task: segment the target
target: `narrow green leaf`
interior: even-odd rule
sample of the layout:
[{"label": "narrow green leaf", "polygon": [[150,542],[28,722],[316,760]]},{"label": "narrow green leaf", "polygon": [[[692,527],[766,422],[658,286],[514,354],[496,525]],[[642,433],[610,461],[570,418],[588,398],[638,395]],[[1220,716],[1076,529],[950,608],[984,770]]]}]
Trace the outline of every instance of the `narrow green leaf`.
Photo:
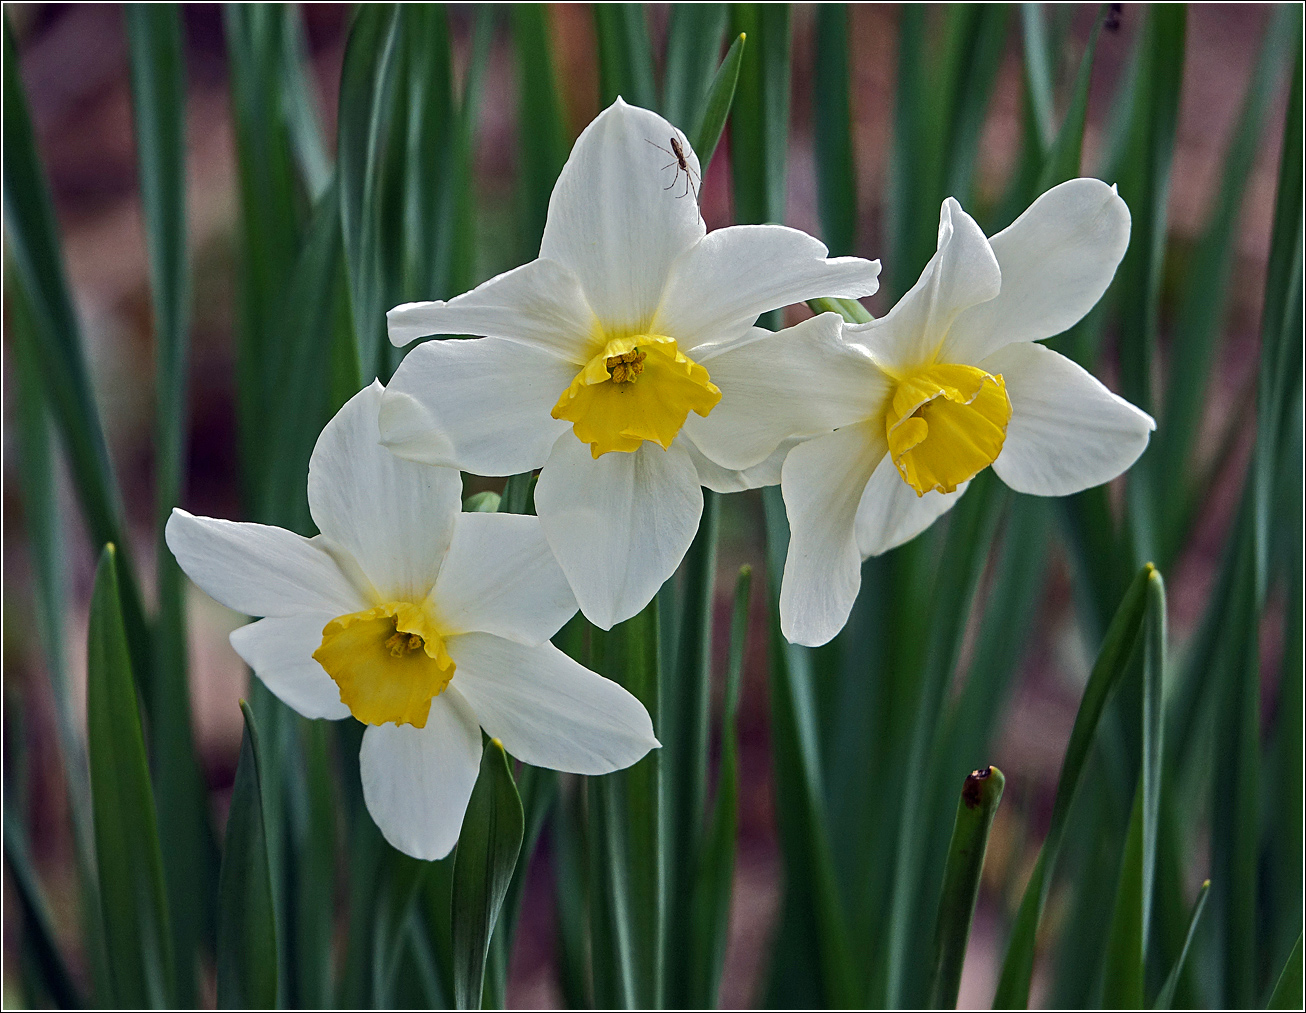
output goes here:
[{"label": "narrow green leaf", "polygon": [[1071,806],[1086,769],[1086,763],[1103,710],[1127,668],[1143,623],[1150,575],[1154,568],[1145,566],[1132,581],[1106,633],[1081,700],[1061,768],[1049,829],[1020,905],[1008,944],[994,1001],[994,1008],[1027,1008],[1038,930]]},{"label": "narrow green leaf", "polygon": [[1049,45],[1047,27],[1041,3],[1021,3],[1020,9],[1027,97],[1030,107],[1028,114],[1034,125],[1040,153],[1045,154],[1051,149],[1056,132],[1053,64],[1054,52]]},{"label": "narrow green leaf", "polygon": [[1005,780],[999,768],[990,766],[975,771],[967,776],[958,803],[941,892],[935,931],[935,967],[930,1003],[931,1009],[956,1009],[961,974],[980,884],[991,826],[1003,793]]},{"label": "narrow green leaf", "polygon": [[320,111],[318,107],[301,10],[298,4],[287,4],[282,8],[283,26],[280,36],[282,51],[280,62],[281,76],[279,94],[291,141],[291,148],[299,178],[308,197],[315,203],[322,195],[331,181],[333,165],[326,149]]},{"label": "narrow green leaf", "polygon": [[168,914],[156,817],[120,602],[114,545],[107,545],[96,570],[88,636],[88,726],[90,773],[101,907],[115,1003],[135,1008],[157,1008],[172,1005],[172,960]]},{"label": "narrow green leaf", "polygon": [[8,864],[22,916],[22,944],[32,955],[42,989],[58,1009],[84,1009],[86,1004],[77,987],[55,937],[52,920],[31,861],[30,850],[18,814],[11,810],[9,797],[6,792],[4,806],[3,835],[5,860]]},{"label": "narrow green leaf", "polygon": [[302,771],[303,784],[286,793],[289,812],[289,849],[297,857],[290,872],[293,882],[287,921],[279,933],[292,972],[284,983],[278,971],[278,986],[284,997],[287,1008],[327,1008],[335,1002],[332,994],[336,916],[336,866],[337,812],[333,763],[330,753],[331,723],[297,718],[302,761],[286,764],[294,778]]},{"label": "narrow green leaf", "polygon": [[[666,681],[664,707],[668,718],[662,739],[662,758],[667,777],[668,900],[670,925],[688,925],[694,900],[693,888],[703,836],[707,790],[714,593],[720,496],[705,489],[699,529],[682,564],[683,577],[677,633],[678,651],[670,677]],[[688,932],[675,932],[668,935],[668,1000],[673,1006],[686,1001],[688,981],[683,972],[697,944]]]},{"label": "narrow green leaf", "polygon": [[1189,480],[1192,450],[1205,407],[1206,395],[1228,305],[1236,245],[1233,240],[1253,164],[1260,149],[1265,123],[1299,18],[1290,8],[1280,7],[1269,24],[1261,51],[1249,82],[1236,128],[1225,156],[1222,179],[1206,225],[1188,268],[1169,354],[1163,416],[1153,452],[1157,481],[1158,537],[1162,539],[1162,565],[1180,550],[1193,514],[1198,507],[1197,496],[1206,494]]},{"label": "narrow green leaf", "polygon": [[361,7],[353,22],[345,52],[339,96],[337,169],[340,197],[340,214],[355,333],[363,379],[368,382],[374,376],[388,377],[389,347],[385,329],[387,275],[383,265],[382,235],[384,230],[383,201],[390,196],[386,189],[387,157],[395,157],[388,143],[396,120],[400,56],[401,16],[390,3]]},{"label": "narrow green leaf", "polygon": [[846,4],[823,4],[817,8],[816,49],[813,84],[813,130],[822,236],[831,253],[837,256],[851,255],[855,249],[857,224],[857,197],[850,102],[849,37],[848,9]]},{"label": "narrow green leaf", "polygon": [[1147,950],[1153,901],[1160,794],[1163,677],[1166,651],[1166,607],[1163,581],[1158,571],[1149,571],[1144,633],[1143,683],[1140,714],[1142,761],[1125,845],[1110,932],[1107,937],[1103,984],[1103,1004],[1109,1008],[1143,1008]]},{"label": "narrow green leaf", "polygon": [[165,524],[181,498],[186,452],[190,305],[190,286],[186,218],[186,87],[181,16],[175,4],[129,4],[126,9],[136,141],[150,268],[155,348],[155,508],[158,611],[154,642],[156,660],[151,684],[150,727],[161,837],[170,843],[163,856],[171,908],[172,946],[177,960],[176,1003],[188,1007],[198,1000],[194,971],[200,939],[212,933],[216,850],[208,820],[207,795],[192,742],[185,614],[186,579],[164,540]]},{"label": "narrow green leaf", "polygon": [[1184,970],[1190,948],[1205,907],[1210,885],[1210,880],[1203,882],[1194,904],[1182,948],[1152,1008],[1159,1010],[1168,1010],[1172,1008],[1175,993]]},{"label": "narrow green leaf", "polygon": [[250,706],[241,700],[244,729],[226,829],[218,888],[217,1003],[220,1009],[274,1009],[277,1002],[277,938],[263,809],[262,772],[258,732]]},{"label": "narrow green leaf", "polygon": [[454,993],[458,1009],[480,1009],[486,958],[493,929],[518,858],[524,830],[524,813],[502,744],[493,739],[484,748],[479,776],[468,805],[454,861],[451,916],[454,963]]},{"label": "narrow green leaf", "polygon": [[[51,416],[58,427],[69,464],[69,469],[93,549],[98,552],[105,543],[125,544],[122,507],[82,345],[81,332],[68,287],[51,193],[39,157],[20,73],[21,67],[7,17],[4,26],[2,186],[7,268],[15,294],[21,293]],[[120,556],[117,571],[133,673],[148,705],[152,655],[144,609],[130,557]]]},{"label": "narrow green leaf", "polygon": [[727,667],[724,706],[721,721],[721,752],[715,800],[699,858],[693,892],[692,915],[688,935],[692,941],[686,967],[669,964],[669,983],[679,977],[687,978],[688,1008],[716,1008],[719,1004],[719,993],[728,936],[738,814],[738,741],[737,720],[747,639],[752,571],[748,565],[741,568],[736,581]]},{"label": "narrow green leaf", "polygon": [[811,650],[784,642],[778,626],[779,578],[788,549],[789,529],[778,486],[763,490],[767,537],[767,558],[770,583],[772,662],[771,690],[773,767],[776,786],[777,812],[786,876],[785,904],[795,907],[795,922],[810,935],[797,941],[811,957],[822,1001],[833,1008],[858,1005],[856,978],[849,949],[847,919],[837,882],[828,831]]},{"label": "narrow green leaf", "polygon": [[1283,967],[1267,1005],[1267,1009],[1300,1009],[1303,1003],[1303,945],[1301,933],[1296,942]]},{"label": "narrow green leaf", "polygon": [[638,4],[618,3],[600,3],[592,6],[598,46],[600,106],[606,109],[619,95],[630,104],[651,109],[656,103],[652,53],[643,6]]},{"label": "narrow green leaf", "polygon": [[[1081,176],[1082,146],[1094,60],[1106,9],[1094,22],[1074,83],[1069,104],[1060,127],[1050,145],[1034,193],[1028,196],[1032,200],[1055,185]],[[1033,4],[1024,4],[1023,9],[1037,7]]]},{"label": "narrow green leaf", "polygon": [[833,312],[838,313],[846,322],[856,324],[869,322],[874,318],[857,300],[846,298],[823,297],[806,301],[813,313]]},{"label": "narrow green leaf", "polygon": [[[668,20],[666,48],[663,67],[661,111],[667,120],[682,127],[688,126],[701,109],[715,73],[728,19],[728,5],[721,3],[672,4]],[[696,133],[691,138],[695,151],[699,153],[701,167],[706,170],[708,160],[698,146]]]},{"label": "narrow green leaf", "polygon": [[552,60],[547,11],[543,4],[512,4],[510,14],[517,57],[519,103],[518,108],[519,137],[517,147],[521,233],[520,237],[520,260],[534,259],[538,252],[553,186],[567,157],[569,145],[563,117],[563,109]]},{"label": "narrow green leaf", "polygon": [[783,221],[786,192],[790,86],[790,12],[788,4],[732,3],[732,32],[752,39],[742,52],[731,130],[731,159],[734,183],[736,220],[743,224],[779,223]]},{"label": "narrow green leaf", "polygon": [[711,82],[700,106],[690,133],[691,146],[698,157],[702,173],[706,175],[734,101],[745,45],[745,35],[741,33],[731,45]]}]

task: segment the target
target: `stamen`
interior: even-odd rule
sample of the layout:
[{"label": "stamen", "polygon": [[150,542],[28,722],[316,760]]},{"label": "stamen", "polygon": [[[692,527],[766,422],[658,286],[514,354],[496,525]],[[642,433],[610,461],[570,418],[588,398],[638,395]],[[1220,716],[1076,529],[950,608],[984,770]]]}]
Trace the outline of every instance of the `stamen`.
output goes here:
[{"label": "stamen", "polygon": [[605,365],[614,383],[633,383],[638,376],[644,372],[644,362],[648,354],[635,348],[630,351],[620,355],[610,356],[605,359]]}]

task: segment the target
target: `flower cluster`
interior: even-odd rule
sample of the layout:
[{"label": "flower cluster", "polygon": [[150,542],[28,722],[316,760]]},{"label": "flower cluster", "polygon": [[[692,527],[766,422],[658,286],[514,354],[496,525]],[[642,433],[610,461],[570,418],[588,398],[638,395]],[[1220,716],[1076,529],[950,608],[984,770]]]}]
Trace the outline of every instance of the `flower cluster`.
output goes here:
[{"label": "flower cluster", "polygon": [[[1064,495],[1110,480],[1131,465],[1145,447],[1154,422],[1072,362],[1036,342],[1073,326],[1105,292],[1129,240],[1129,213],[1113,187],[1092,179],[1073,180],[1044,194],[1011,227],[989,239],[952,198],[942,208],[937,251],[914,288],[883,318],[857,327],[828,312],[776,333],[754,326],[764,312],[818,297],[860,298],[876,292],[879,262],[829,257],[823,244],[799,231],[769,224],[706,231],[695,200],[665,187],[655,146],[678,134],[661,116],[616,100],[578,139],[553,192],[539,258],[452,300],[401,305],[388,314],[390,339],[400,347],[428,335],[478,334],[416,345],[386,388],[377,382],[352,398],[321,434],[310,464],[308,494],[317,537],[175,513],[166,530],[169,546],[196,583],[224,605],[263,619],[232,634],[233,645],[275,695],[308,718],[355,718],[368,725],[360,756],[365,801],[389,842],[413,856],[438,859],[452,849],[475,780],[483,728],[523,762],[591,775],[629,766],[658,744],[647,711],[623,688],[572,661],[548,642],[577,609],[603,630],[637,614],[675,571],[699,527],[703,486],[722,493],[780,483],[792,533],[780,595],[781,629],[793,643],[821,645],[842,629],[858,590],[861,561],[916,536],[952,505],[985,466],[1021,493]],[[501,477],[539,469],[534,516],[461,512],[461,471]],[[684,144],[685,162],[698,173],[697,156]]]}]

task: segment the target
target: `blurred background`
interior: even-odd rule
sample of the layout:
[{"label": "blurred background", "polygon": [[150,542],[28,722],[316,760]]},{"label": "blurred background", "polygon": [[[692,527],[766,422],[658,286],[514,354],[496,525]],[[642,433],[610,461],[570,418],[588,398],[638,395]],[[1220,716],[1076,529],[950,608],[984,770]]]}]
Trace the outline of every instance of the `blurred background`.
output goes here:
[{"label": "blurred background", "polygon": [[[41,156],[53,189],[71,284],[141,573],[153,573],[153,343],[147,258],[137,179],[123,13],[116,5],[7,4]],[[234,372],[239,201],[222,13],[216,4],[184,7],[187,76],[189,244],[194,273],[188,466],[181,503],[193,513],[240,519]],[[1007,926],[1045,830],[1060,763],[1092,658],[1075,620],[1069,561],[1054,547],[1024,655],[990,761],[1007,773],[1007,799],[997,817],[960,1005],[988,1004]],[[1249,423],[1286,87],[1278,87],[1269,107],[1237,227],[1230,300],[1194,456],[1210,477],[1193,536],[1167,575],[1173,641],[1181,650],[1203,612],[1234,515],[1254,432]],[[78,884],[51,697],[34,620],[30,567],[10,424],[4,441],[3,670],[5,785],[24,808],[36,868],[68,952],[76,954]],[[1195,4],[1188,15],[1185,68],[1168,209],[1168,265],[1190,260],[1220,182],[1222,165],[1272,12],[1269,4]],[[768,732],[768,655],[764,595],[756,593],[741,712],[742,775],[738,854],[722,1004],[742,1007],[758,1001],[783,893]],[[899,7],[855,4],[849,9],[858,255],[888,259],[885,216],[894,115]],[[480,281],[531,257],[516,234],[513,196],[518,172],[517,81],[511,38],[502,20],[497,24],[475,139],[475,281]],[[215,825],[221,830],[240,743],[247,673],[226,638],[242,620],[192,588],[189,597],[193,726]],[[812,131],[815,15],[810,6],[794,5],[787,224],[821,236]],[[1014,15],[978,149],[974,210],[999,203],[1020,157],[1024,87],[1020,23]],[[508,1004],[535,1007],[560,1004],[547,831],[533,866],[510,969]],[[556,73],[572,138],[599,110],[594,18],[586,5],[549,4],[547,16]],[[86,616],[95,566],[66,474],[58,482],[67,572],[66,646],[74,700],[84,709]],[[1088,111],[1084,163],[1090,173],[1100,154],[1140,15],[1134,5],[1123,5],[1099,42]],[[351,7],[305,4],[303,14],[320,111],[330,139]],[[730,576],[744,562],[765,568],[760,498],[750,494],[728,497],[723,508],[717,593],[729,594]],[[733,223],[729,130],[701,190],[708,229]],[[1262,710],[1268,728],[1276,707],[1284,603],[1272,598],[1262,641]],[[1058,10],[1068,29],[1056,80],[1072,79],[1097,9],[1086,4]],[[5,1005],[21,999],[10,990],[19,942],[13,890],[6,889],[4,915]],[[457,79],[469,59],[473,11],[450,5]],[[666,34],[667,4],[646,9],[655,54]],[[723,660],[730,602],[721,599],[717,631]],[[877,316],[890,306],[888,286],[868,306]],[[10,344],[6,317],[4,389],[11,385]],[[1186,877],[1195,885],[1208,875],[1201,857]],[[1036,976],[1034,1002],[1046,996],[1047,981]]]}]

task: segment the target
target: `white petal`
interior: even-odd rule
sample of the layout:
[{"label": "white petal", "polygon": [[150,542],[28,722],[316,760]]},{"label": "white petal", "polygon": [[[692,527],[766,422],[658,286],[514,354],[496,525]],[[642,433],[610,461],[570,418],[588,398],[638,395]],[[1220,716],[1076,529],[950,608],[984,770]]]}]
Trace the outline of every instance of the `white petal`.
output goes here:
[{"label": "white petal", "polygon": [[948,510],[965,491],[969,483],[961,483],[953,494],[930,491],[921,496],[905,483],[887,453],[868,482],[858,509],[856,523],[857,542],[862,556],[878,555],[910,540],[926,529],[940,516]]},{"label": "white petal", "polygon": [[391,452],[412,461],[459,468],[484,476],[511,475],[541,467],[559,434],[570,429],[570,423],[552,418],[550,412],[577,372],[578,368],[544,351],[500,338],[432,341],[414,348],[404,359],[381,400],[379,425],[383,441]]},{"label": "white petal", "polygon": [[581,666],[551,644],[527,647],[487,634],[470,634],[449,639],[447,647],[457,666],[455,682],[486,733],[501,740],[509,753],[528,764],[581,774],[603,774],[629,766],[658,745],[646,708],[623,687]]},{"label": "white petal", "polygon": [[989,240],[1001,270],[1002,284],[1000,295],[961,314],[955,321],[943,353],[945,361],[975,364],[1005,344],[1038,340],[1059,334],[1075,324],[1094,306],[1106,290],[1128,245],[1131,225],[1129,209],[1113,187],[1097,179],[1083,178],[1067,181],[1042,194],[1013,224]]},{"label": "white petal", "polygon": [[566,578],[554,558],[537,517],[511,514],[461,513],[433,592],[438,624],[448,634],[482,632],[533,646],[546,642],[576,611],[577,605]]},{"label": "white petal", "polygon": [[427,335],[470,334],[513,339],[544,347],[564,357],[581,356],[596,322],[574,273],[561,264],[545,259],[539,259],[499,275],[453,300],[406,303],[391,309],[386,315],[391,342],[399,347]]},{"label": "white petal", "polygon": [[1144,451],[1155,424],[1150,416],[1113,393],[1079,365],[1038,343],[1010,344],[984,360],[983,369],[1003,375],[1013,410],[1003,448],[993,466],[1001,480],[1019,492],[1049,496],[1067,495],[1110,481],[1131,466]]},{"label": "white petal", "polygon": [[568,433],[558,439],[536,486],[536,507],[550,545],[570,583],[585,617],[604,630],[639,613],[676,569],[695,536],[702,508],[702,495],[696,470],[688,453],[674,441],[669,451],[647,441],[633,453],[609,452],[594,461],[589,446]]},{"label": "white petal", "polygon": [[799,445],[790,452],[783,465],[782,490],[791,532],[780,597],[781,630],[789,642],[816,647],[831,640],[845,625],[860,586],[861,556],[855,535],[855,517],[863,491],[878,461],[887,453],[882,425],[864,421]]},{"label": "white petal", "polygon": [[950,196],[942,204],[937,253],[932,257],[915,286],[903,296],[887,315],[864,325],[849,325],[844,328],[844,338],[866,344],[880,363],[899,369],[911,369],[934,359],[960,312],[997,296],[1003,279],[995,256],[978,224]]},{"label": "white petal", "polygon": [[683,172],[679,184],[665,189],[672,179],[674,157],[653,146],[670,149],[672,136],[680,142],[697,186],[700,164],[682,134],[655,112],[628,105],[619,98],[586,127],[576,143],[552,193],[539,256],[567,265],[579,278],[588,303],[609,331],[634,333],[645,329],[654,317],[672,261],[704,235],[705,229],[694,196],[683,196]]},{"label": "white petal", "polygon": [[253,616],[289,616],[308,611],[341,615],[369,607],[365,597],[350,582],[321,537],[310,539],[278,527],[195,516],[175,507],[165,529],[166,543],[191,580],[214,599],[231,609]]},{"label": "white petal", "polygon": [[819,297],[858,298],[874,294],[878,288],[879,262],[852,257],[828,258],[828,249],[818,240],[801,231],[777,225],[744,225],[714,230],[686,252],[674,263],[654,327],[655,332],[675,337],[682,350],[738,336],[767,311]]},{"label": "white petal", "polygon": [[312,656],[321,644],[324,627],[341,613],[304,613],[297,616],[266,618],[233,631],[229,638],[233,648],[270,690],[283,702],[306,718],[340,719],[349,716],[350,711],[340,698],[338,686]]},{"label": "white petal", "polygon": [[465,811],[478,774],[481,751],[481,733],[473,712],[452,686],[433,700],[425,727],[389,724],[367,727],[360,751],[360,773],[366,807],[387,841],[398,850],[418,859],[435,860],[447,856],[457,842]]},{"label": "white petal", "polygon": [[786,440],[764,461],[748,469],[734,470],[724,468],[709,459],[683,430],[677,438],[677,443],[683,446],[693,462],[698,474],[700,485],[719,493],[737,492],[780,484],[783,461],[788,453],[801,440]]},{"label": "white petal", "polygon": [[775,333],[754,327],[751,338],[700,360],[723,396],[707,417],[690,414],[684,428],[702,452],[720,466],[738,471],[764,462],[786,439],[812,437],[876,414],[889,391],[890,381],[863,348],[842,342],[840,318],[836,313],[825,313]]},{"label": "white petal", "polygon": [[422,601],[432,587],[461,505],[462,480],[457,470],[433,467],[398,458],[381,445],[378,417],[383,388],[377,381],[351,398],[321,432],[309,462],[308,497],[312,517],[323,534],[347,549],[382,596],[415,602]]}]

